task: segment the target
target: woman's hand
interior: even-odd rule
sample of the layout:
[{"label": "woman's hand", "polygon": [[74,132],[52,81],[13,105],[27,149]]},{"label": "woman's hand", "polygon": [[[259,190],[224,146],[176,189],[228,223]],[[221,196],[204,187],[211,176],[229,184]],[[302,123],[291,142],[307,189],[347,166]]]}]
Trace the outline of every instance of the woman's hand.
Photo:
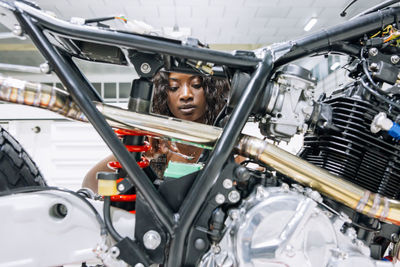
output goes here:
[{"label": "woman's hand", "polygon": [[144,156],[149,159],[155,159],[159,157],[159,156],[163,154],[167,154],[171,151],[179,153],[177,147],[173,145],[173,143],[164,139],[156,138],[152,137],[148,137],[148,141],[150,144],[150,150],[144,153]]}]

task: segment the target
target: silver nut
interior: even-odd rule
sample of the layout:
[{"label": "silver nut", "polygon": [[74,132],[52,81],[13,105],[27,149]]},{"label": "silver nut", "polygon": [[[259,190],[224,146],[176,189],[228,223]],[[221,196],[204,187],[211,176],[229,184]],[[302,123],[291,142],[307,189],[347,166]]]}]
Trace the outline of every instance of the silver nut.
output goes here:
[{"label": "silver nut", "polygon": [[119,189],[117,190],[121,192],[125,190],[125,188],[124,184],[120,184],[122,183],[118,184],[117,189]]},{"label": "silver nut", "polygon": [[375,56],[378,54],[378,49],[374,47],[370,49],[369,48],[368,54],[369,52],[369,55],[374,57]]},{"label": "silver nut", "polygon": [[225,179],[223,182],[223,186],[225,189],[229,189],[232,188],[233,184],[232,180],[228,179]]},{"label": "silver nut", "polygon": [[379,67],[377,63],[371,63],[370,66],[370,70],[373,71],[378,71],[379,69]]},{"label": "silver nut", "polygon": [[13,34],[17,36],[22,36],[23,34],[22,27],[19,25],[14,25],[14,27],[12,31]]},{"label": "silver nut", "polygon": [[221,248],[217,245],[216,245],[212,247],[212,251],[216,254],[220,253],[221,252]]},{"label": "silver nut", "polygon": [[46,62],[41,64],[40,64],[39,68],[41,72],[42,73],[46,74],[50,73],[50,67],[48,63]]},{"label": "silver nut", "polygon": [[161,237],[159,233],[153,230],[149,230],[151,231],[146,232],[143,237],[143,243],[146,249],[153,250],[157,248],[161,243]]},{"label": "silver nut", "polygon": [[234,190],[230,192],[229,191],[228,197],[229,201],[233,203],[237,203],[240,199],[240,193],[238,191]]},{"label": "silver nut", "polygon": [[232,209],[234,210],[229,210],[229,214],[228,214],[231,219],[234,220],[238,219],[240,215],[240,211],[236,209]]},{"label": "silver nut", "polygon": [[144,62],[146,63],[142,63],[142,65],[140,67],[141,72],[146,74],[150,72],[151,71],[151,67],[148,63]]},{"label": "silver nut", "polygon": [[224,195],[219,193],[219,195],[218,193],[215,197],[215,200],[217,204],[223,204],[225,201],[225,197]]},{"label": "silver nut", "polygon": [[391,61],[393,64],[397,64],[400,60],[400,57],[397,55],[392,55],[391,57]]},{"label": "silver nut", "polygon": [[114,247],[111,247],[110,251],[111,255],[113,258],[117,258],[120,254],[120,251],[118,247],[112,246]]}]

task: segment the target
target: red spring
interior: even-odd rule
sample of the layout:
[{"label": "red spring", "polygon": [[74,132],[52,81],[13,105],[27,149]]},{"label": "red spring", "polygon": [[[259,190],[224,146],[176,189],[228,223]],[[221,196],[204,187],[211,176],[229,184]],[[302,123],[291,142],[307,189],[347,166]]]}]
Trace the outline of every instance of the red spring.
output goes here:
[{"label": "red spring", "polygon": [[[115,133],[121,138],[127,135],[134,136],[141,136],[148,135],[148,133],[144,131],[127,130],[121,129],[114,129]],[[145,140],[144,145],[125,145],[128,151],[131,152],[145,152],[149,151],[151,147],[149,143]],[[136,194],[132,194],[134,195],[117,195],[111,196],[111,201],[118,202],[127,202],[136,201]],[[148,167],[150,163],[149,160],[144,157],[141,157],[141,161],[137,162],[139,166],[139,167],[143,168]],[[120,169],[122,168],[121,164],[117,161],[113,161],[115,162],[109,162],[108,164],[109,168],[115,169]],[[118,183],[124,179],[122,178],[116,181]],[[135,213],[135,211],[130,211],[131,213]]]}]

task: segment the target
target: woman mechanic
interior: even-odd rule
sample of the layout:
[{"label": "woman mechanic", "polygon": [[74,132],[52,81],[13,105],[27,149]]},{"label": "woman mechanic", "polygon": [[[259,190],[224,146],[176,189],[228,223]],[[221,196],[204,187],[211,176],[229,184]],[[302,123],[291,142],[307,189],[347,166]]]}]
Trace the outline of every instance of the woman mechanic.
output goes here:
[{"label": "woman mechanic", "polygon": [[[224,79],[219,79],[215,77],[184,73],[160,71],[154,78],[153,112],[159,114],[196,122],[212,125],[217,116],[225,104],[225,100],[228,94],[229,86],[228,82]],[[151,160],[151,166],[158,175],[161,176],[170,160],[179,162],[196,163],[202,153],[202,148],[186,145],[178,143],[174,144],[169,142],[151,139],[152,148],[144,155]],[[87,174],[83,182],[82,187],[90,188],[97,193],[97,188],[96,173],[100,171],[110,171],[107,166],[108,161],[115,161],[115,157],[111,155],[95,165]]]}]

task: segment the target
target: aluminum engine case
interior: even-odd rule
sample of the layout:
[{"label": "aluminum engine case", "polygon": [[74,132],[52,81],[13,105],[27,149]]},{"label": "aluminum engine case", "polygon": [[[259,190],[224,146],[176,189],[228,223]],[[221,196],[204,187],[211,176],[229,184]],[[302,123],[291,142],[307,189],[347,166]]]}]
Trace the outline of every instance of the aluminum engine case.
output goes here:
[{"label": "aluminum engine case", "polygon": [[226,230],[220,243],[214,244],[202,259],[200,266],[305,266],[310,267],[333,266],[392,266],[390,262],[376,261],[369,257],[370,250],[361,241],[356,239],[355,231],[352,227],[344,235],[340,230],[346,221],[345,217],[335,215],[319,206],[313,199],[320,199],[319,193],[311,190],[305,190],[312,199],[285,185],[281,187],[267,188],[260,186],[252,194],[238,209],[230,210],[229,217],[226,221]]}]

